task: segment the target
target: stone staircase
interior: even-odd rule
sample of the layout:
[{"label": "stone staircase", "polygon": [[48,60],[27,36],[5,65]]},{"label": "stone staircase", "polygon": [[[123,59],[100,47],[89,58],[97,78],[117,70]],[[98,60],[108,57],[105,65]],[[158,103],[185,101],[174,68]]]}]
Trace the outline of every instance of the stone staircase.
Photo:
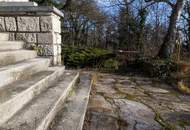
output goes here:
[{"label": "stone staircase", "polygon": [[84,119],[89,97],[91,87],[92,83],[90,74],[83,73],[79,74],[79,72],[69,70],[65,70],[64,66],[54,67],[50,67],[50,59],[46,58],[42,58],[38,57],[36,52],[31,50],[25,50],[23,47],[25,42],[19,41],[8,41],[10,35],[6,33],[0,33],[0,130],[82,130]]}]

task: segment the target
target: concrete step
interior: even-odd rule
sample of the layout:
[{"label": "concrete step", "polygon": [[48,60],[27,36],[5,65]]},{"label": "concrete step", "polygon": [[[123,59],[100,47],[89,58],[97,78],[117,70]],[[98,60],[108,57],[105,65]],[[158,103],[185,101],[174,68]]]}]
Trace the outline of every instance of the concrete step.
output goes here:
[{"label": "concrete step", "polygon": [[86,112],[89,99],[90,92],[92,84],[91,77],[91,76],[87,74],[84,74],[80,75],[80,82],[78,86],[77,86],[73,95],[69,97],[64,105],[63,109],[59,112],[52,123],[52,126],[48,129],[51,130],[82,130]]},{"label": "concrete step", "polygon": [[37,96],[42,92],[47,89],[50,85],[53,85],[64,72],[64,67],[54,67],[50,69],[49,69],[46,71],[39,72],[35,74],[31,75],[31,77],[21,80],[14,82],[11,84],[4,87],[0,88],[0,113],[1,117],[0,120],[0,124],[2,124],[6,122],[9,119],[17,112],[21,109],[30,101]]},{"label": "concrete step", "polygon": [[0,41],[0,51],[11,50],[15,50],[22,49],[24,45],[24,42],[20,41]]},{"label": "concrete step", "polygon": [[7,33],[0,33],[0,41],[8,41],[9,39],[9,34]]},{"label": "concrete step", "polygon": [[27,77],[35,73],[45,70],[49,67],[50,63],[50,59],[44,58],[36,58],[34,59],[26,60],[20,63],[16,63],[16,64],[9,65],[2,67],[0,67],[0,88],[13,82],[21,79],[25,77]]},{"label": "concrete step", "polygon": [[37,57],[37,55],[36,51],[28,50],[14,50],[12,51],[0,51],[0,66],[11,64],[13,64],[24,60],[31,59]]},{"label": "concrete step", "polygon": [[42,93],[34,99],[19,112],[12,117],[12,118],[2,125],[0,126],[0,130],[10,130],[8,129],[15,130],[46,130],[49,126],[50,123],[54,118],[57,112],[61,109],[66,98],[69,94],[78,78],[78,74],[77,73],[65,72],[63,76],[62,75],[63,79],[58,82],[47,89],[46,91]]},{"label": "concrete step", "polygon": [[12,7],[18,6],[25,7],[29,6],[28,7],[38,6],[39,5],[35,2],[27,2],[29,1],[25,2],[23,1],[19,2],[21,1],[17,2],[11,2],[13,1],[6,2],[2,1],[2,3],[0,0],[0,7],[10,7],[14,6]]}]

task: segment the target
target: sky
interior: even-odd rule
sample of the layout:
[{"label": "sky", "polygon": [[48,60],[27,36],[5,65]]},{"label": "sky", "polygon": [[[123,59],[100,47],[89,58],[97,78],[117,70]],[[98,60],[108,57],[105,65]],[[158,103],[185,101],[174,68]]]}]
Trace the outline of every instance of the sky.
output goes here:
[{"label": "sky", "polygon": [[118,9],[115,5],[114,7],[113,4],[115,0],[94,0],[97,1],[98,4],[103,10],[104,11],[108,14],[114,14],[118,13]]}]

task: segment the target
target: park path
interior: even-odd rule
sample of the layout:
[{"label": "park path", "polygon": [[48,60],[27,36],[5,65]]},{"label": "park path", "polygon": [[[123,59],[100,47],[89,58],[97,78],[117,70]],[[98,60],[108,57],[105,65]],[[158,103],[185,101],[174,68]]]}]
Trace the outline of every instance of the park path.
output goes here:
[{"label": "park path", "polygon": [[175,91],[173,87],[154,79],[142,77],[128,76],[121,76],[115,75],[98,73],[98,77],[93,86],[87,112],[84,126],[84,130],[190,130],[190,96],[184,95],[179,93]]}]

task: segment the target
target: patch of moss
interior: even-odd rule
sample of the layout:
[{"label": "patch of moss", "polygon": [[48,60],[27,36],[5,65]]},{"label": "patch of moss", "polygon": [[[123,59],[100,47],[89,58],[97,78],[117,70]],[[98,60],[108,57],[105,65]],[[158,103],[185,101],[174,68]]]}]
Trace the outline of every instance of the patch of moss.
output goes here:
[{"label": "patch of moss", "polygon": [[155,117],[154,120],[158,122],[162,127],[163,130],[178,130],[175,125],[176,124],[171,124],[167,122],[161,117],[160,113],[153,108],[149,105],[143,102],[140,103],[142,103],[148,107],[155,113]]},{"label": "patch of moss", "polygon": [[114,89],[119,93],[117,94],[125,95],[125,98],[129,100],[135,100],[136,98],[136,96],[130,94],[123,91],[118,87],[115,86]]},{"label": "patch of moss", "polygon": [[148,92],[150,91],[144,91],[144,95],[145,94],[149,97],[154,97]]},{"label": "patch of moss", "polygon": [[184,128],[186,126],[190,126],[190,121],[188,120],[179,120],[177,124],[182,127]]},{"label": "patch of moss", "polygon": [[175,125],[176,124],[171,124],[165,121],[164,120],[158,112],[154,111],[156,115],[155,116],[155,120],[162,126],[163,130],[178,130]]},{"label": "patch of moss", "polygon": [[96,94],[104,97],[104,93],[102,92],[96,92]]},{"label": "patch of moss", "polygon": [[130,94],[126,94],[126,99],[131,100],[135,100],[136,98],[136,96]]},{"label": "patch of moss", "polygon": [[129,77],[129,80],[135,83],[136,83],[137,80],[133,77]]},{"label": "patch of moss", "polygon": [[180,93],[176,91],[172,90],[174,91],[170,91],[170,94],[175,96],[179,99],[180,99],[179,95],[180,97]]},{"label": "patch of moss", "polygon": [[190,95],[190,88],[187,86],[181,81],[179,83],[178,81],[177,87],[179,91],[183,93],[188,94]]},{"label": "patch of moss", "polygon": [[74,96],[76,94],[74,89],[73,89],[69,92],[68,97]]},{"label": "patch of moss", "polygon": [[31,47],[31,49],[35,50],[39,56],[42,56],[43,55],[45,50],[44,49],[43,47],[35,44],[32,44]]},{"label": "patch of moss", "polygon": [[94,87],[97,82],[99,78],[99,76],[97,72],[93,72],[95,73],[91,74],[92,80],[91,78],[92,82],[92,84]]},{"label": "patch of moss", "polygon": [[118,70],[119,66],[119,62],[115,59],[111,59],[113,58],[106,60],[103,62],[103,68],[107,70],[111,70],[109,71],[114,70]]}]

